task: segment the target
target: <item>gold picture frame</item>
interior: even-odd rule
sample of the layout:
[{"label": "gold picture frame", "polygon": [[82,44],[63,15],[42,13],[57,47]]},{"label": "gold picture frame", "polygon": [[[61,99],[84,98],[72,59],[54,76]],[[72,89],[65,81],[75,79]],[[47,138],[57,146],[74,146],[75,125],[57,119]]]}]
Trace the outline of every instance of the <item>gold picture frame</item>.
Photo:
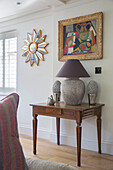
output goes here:
[{"label": "gold picture frame", "polygon": [[103,47],[102,49],[103,43],[103,13],[101,12],[97,12],[99,13],[96,13],[84,16],[77,17],[75,18],[58,21],[58,60],[61,61],[65,61],[69,59],[89,60],[94,59],[102,59],[103,55]]}]

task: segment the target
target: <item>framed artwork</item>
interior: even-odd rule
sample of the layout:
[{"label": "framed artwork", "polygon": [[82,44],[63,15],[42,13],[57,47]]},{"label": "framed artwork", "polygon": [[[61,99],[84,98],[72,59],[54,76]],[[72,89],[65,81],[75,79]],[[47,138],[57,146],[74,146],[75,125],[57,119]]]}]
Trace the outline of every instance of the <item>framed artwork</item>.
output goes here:
[{"label": "framed artwork", "polygon": [[68,59],[77,59],[81,60],[96,59],[102,59],[103,55],[103,48],[102,50],[103,42],[102,38],[103,24],[103,14],[102,12],[98,12],[90,15],[82,16],[70,19],[58,21],[58,32],[59,30],[58,37],[58,50],[59,48],[58,57],[59,61],[65,61]]}]

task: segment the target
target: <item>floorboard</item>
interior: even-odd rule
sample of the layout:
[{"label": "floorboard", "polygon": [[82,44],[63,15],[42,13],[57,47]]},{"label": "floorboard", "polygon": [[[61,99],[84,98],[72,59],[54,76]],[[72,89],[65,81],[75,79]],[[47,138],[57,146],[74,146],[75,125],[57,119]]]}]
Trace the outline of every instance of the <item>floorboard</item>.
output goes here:
[{"label": "floorboard", "polygon": [[76,148],[74,147],[63,145],[59,145],[59,146],[54,143],[51,143],[50,141],[43,139],[38,139],[37,146],[37,155],[33,155],[32,148],[32,137],[31,137],[24,135],[20,135],[20,140],[26,157],[35,158],[39,159],[52,161],[64,163],[71,165],[78,168],[78,170],[113,170],[113,157],[112,155],[104,154],[99,154],[96,152],[91,151],[82,149],[81,156],[82,154],[82,164],[80,168],[77,167],[77,163]]}]

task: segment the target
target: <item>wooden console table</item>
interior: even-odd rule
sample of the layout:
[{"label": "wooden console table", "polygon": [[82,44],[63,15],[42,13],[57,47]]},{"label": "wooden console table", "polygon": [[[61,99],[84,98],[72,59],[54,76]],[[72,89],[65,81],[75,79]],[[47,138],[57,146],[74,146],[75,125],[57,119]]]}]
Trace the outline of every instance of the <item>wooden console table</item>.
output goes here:
[{"label": "wooden console table", "polygon": [[57,143],[59,146],[60,142],[60,118],[75,120],[76,120],[77,126],[76,125],[77,137],[77,165],[80,166],[81,164],[81,132],[82,128],[81,126],[82,120],[93,116],[97,116],[97,122],[98,146],[98,152],[101,153],[101,110],[103,105],[104,107],[104,104],[100,104],[92,105],[86,104],[84,103],[78,106],[73,106],[67,105],[61,102],[56,105],[52,106],[47,105],[46,103],[36,104],[30,104],[31,107],[32,105],[33,113],[33,153],[36,154],[36,149],[37,131],[37,116],[40,115],[55,117],[56,117],[57,133]]}]

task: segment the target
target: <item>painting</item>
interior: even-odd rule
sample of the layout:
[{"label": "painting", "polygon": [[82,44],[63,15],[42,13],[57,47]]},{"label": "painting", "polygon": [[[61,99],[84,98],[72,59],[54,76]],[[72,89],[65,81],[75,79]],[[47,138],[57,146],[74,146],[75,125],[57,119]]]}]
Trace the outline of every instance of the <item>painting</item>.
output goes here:
[{"label": "painting", "polygon": [[59,52],[58,57],[59,61],[65,61],[68,59],[77,59],[81,60],[96,59],[102,59],[102,26],[103,14],[102,12],[98,12],[90,15],[83,16],[65,20],[59,21],[58,22],[58,27],[59,25],[58,31],[59,29],[58,38],[59,38],[58,42],[58,46]]}]

